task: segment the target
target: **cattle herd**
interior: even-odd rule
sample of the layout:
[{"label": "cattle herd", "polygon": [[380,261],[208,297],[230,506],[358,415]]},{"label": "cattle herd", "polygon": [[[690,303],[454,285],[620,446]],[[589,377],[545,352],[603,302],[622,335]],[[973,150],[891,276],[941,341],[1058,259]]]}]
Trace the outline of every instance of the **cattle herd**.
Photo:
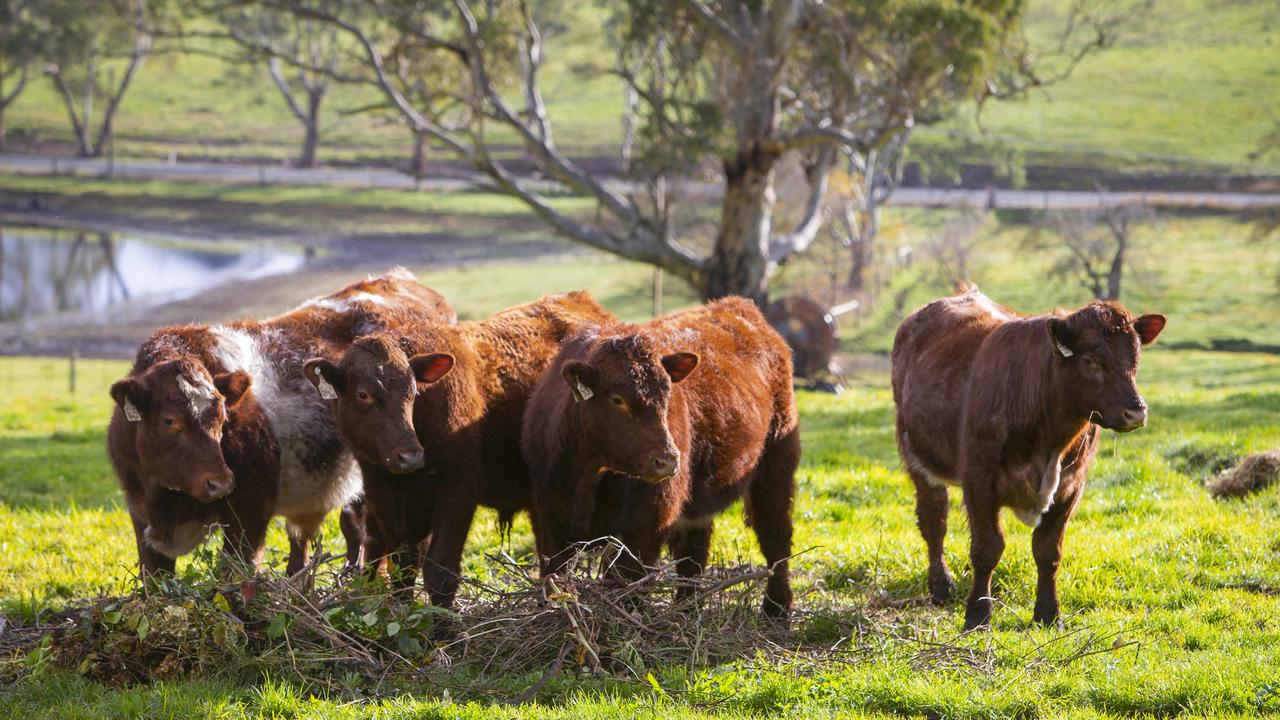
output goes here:
[{"label": "cattle herd", "polygon": [[[224,534],[223,553],[251,568],[260,564],[270,519],[283,516],[291,543],[286,573],[296,576],[326,515],[339,509],[349,566],[387,575],[402,589],[415,588],[418,572],[433,603],[449,607],[458,589],[465,541],[478,505],[494,508],[504,526],[521,510],[530,516],[542,574],[561,572],[580,544],[613,536],[625,547],[614,567],[624,577],[642,574],[668,546],[680,576],[697,576],[707,563],[714,517],[740,498],[769,569],[762,611],[783,620],[792,608],[789,568],[795,476],[801,451],[790,351],[750,301],[732,297],[638,324],[622,323],[584,291],[548,296],[477,322],[460,322],[446,300],[398,268],[312,300],[273,320],[161,327],[140,347],[132,371],[110,388],[116,407],[108,431],[108,450],[131,514],[142,575],[174,571],[176,558],[194,550],[218,526]],[[897,331],[892,356],[897,439],[904,465],[916,488],[918,523],[928,549],[928,587],[935,601],[947,601],[955,586],[943,552],[950,484],[961,487],[970,525],[973,580],[964,627],[986,627],[991,615],[991,577],[1005,545],[998,510],[1006,506],[1033,528],[1033,553],[1039,572],[1035,619],[1049,624],[1058,618],[1056,579],[1065,525],[1080,500],[1101,427],[1123,432],[1145,425],[1147,410],[1134,382],[1140,348],[1153,342],[1166,322],[1159,314],[1134,318],[1117,303],[1095,302],[1075,312],[1024,318],[968,286],[911,314]]]}]

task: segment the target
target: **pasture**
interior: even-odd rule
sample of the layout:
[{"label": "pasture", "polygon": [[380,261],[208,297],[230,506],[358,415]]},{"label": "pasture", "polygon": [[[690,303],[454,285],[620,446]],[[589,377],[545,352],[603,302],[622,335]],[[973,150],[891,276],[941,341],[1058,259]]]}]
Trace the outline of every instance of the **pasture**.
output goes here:
[{"label": "pasture", "polygon": [[[540,688],[530,704],[500,705],[538,681],[539,670],[477,683],[467,668],[437,670],[447,686],[472,687],[465,695],[362,679],[345,692],[322,691],[286,670],[247,679],[232,672],[124,688],[98,684],[27,654],[9,658],[0,669],[16,682],[0,689],[2,715],[18,717],[386,717],[875,717],[887,715],[962,717],[1252,716],[1280,711],[1280,490],[1273,489],[1243,501],[1213,502],[1203,490],[1204,478],[1237,456],[1280,446],[1280,355],[1190,350],[1197,341],[1215,337],[1272,341],[1276,309],[1269,248],[1248,241],[1248,227],[1218,218],[1175,219],[1157,230],[1161,279],[1126,299],[1134,311],[1159,310],[1171,317],[1168,333],[1144,356],[1139,381],[1152,411],[1149,427],[1126,436],[1106,433],[1081,510],[1069,527],[1060,581],[1064,624],[1049,630],[1030,624],[1035,585],[1028,530],[1006,513],[1009,547],[996,573],[997,606],[992,632],[961,635],[962,603],[935,608],[926,601],[924,546],[915,527],[912,490],[895,454],[887,361],[873,359],[852,372],[843,396],[799,392],[804,455],[798,478],[794,571],[800,615],[789,637],[797,646],[820,641],[840,650],[819,661],[751,655],[718,665],[652,667],[642,682],[563,673]],[[82,361],[76,394],[67,393],[65,360],[4,357],[0,372],[0,612],[17,624],[92,597],[125,593],[135,588],[132,533],[104,453],[103,434],[111,406],[105,389],[128,368],[121,361]],[[445,293],[464,317],[475,317],[552,289],[615,287],[627,274],[583,273],[570,261],[541,273],[514,264],[486,267],[483,288],[467,270],[423,271],[420,279]],[[984,236],[973,276],[990,296],[1030,312],[1081,301],[1077,289],[1044,282],[1040,263],[1014,252],[1010,226],[996,224]],[[500,552],[527,559],[533,551],[528,521],[522,516],[509,539],[499,538],[493,513],[483,510],[472,530],[463,571],[487,579]],[[762,562],[737,508],[717,519],[711,559],[716,566]],[[946,551],[963,595],[969,583],[967,527],[954,491]],[[609,307],[634,317],[642,315],[643,273],[635,273],[631,294],[598,293]],[[273,528],[268,559],[278,572],[287,548],[282,527]],[[882,351],[891,328],[849,340]],[[340,551],[341,540],[332,518],[323,533],[326,549]],[[208,567],[180,560],[180,574],[198,580]],[[911,298],[938,292],[926,283]]]}]

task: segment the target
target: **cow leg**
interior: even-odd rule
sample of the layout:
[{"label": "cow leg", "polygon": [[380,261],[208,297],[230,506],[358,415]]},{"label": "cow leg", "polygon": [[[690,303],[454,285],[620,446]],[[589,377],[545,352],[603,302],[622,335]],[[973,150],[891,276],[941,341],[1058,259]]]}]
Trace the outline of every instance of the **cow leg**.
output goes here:
[{"label": "cow leg", "polygon": [[272,509],[268,507],[250,508],[229,506],[222,516],[224,541],[220,563],[226,570],[241,571],[248,575],[253,575],[256,571],[261,558],[272,513]]},{"label": "cow leg", "polygon": [[365,547],[367,540],[366,522],[367,514],[364,499],[357,499],[343,508],[340,515],[340,528],[346,543],[346,549],[347,569],[358,570],[363,567],[365,560]]},{"label": "cow leg", "polygon": [[[679,523],[668,539],[668,544],[672,557],[677,558],[677,572],[681,578],[691,578],[700,575],[707,565],[713,528],[712,517]],[[677,602],[693,596],[693,584],[680,584],[676,596]]]},{"label": "cow leg", "polygon": [[966,482],[964,497],[969,520],[971,536],[970,558],[973,569],[973,583],[967,604],[964,630],[971,630],[982,627],[989,627],[993,604],[992,593],[992,576],[1005,548],[1004,534],[1000,523],[999,508],[991,486],[981,487]]},{"label": "cow leg", "polygon": [[162,554],[153,549],[146,543],[144,533],[148,523],[144,520],[131,513],[130,516],[134,530],[139,560],[140,577],[144,581],[152,577],[163,574],[174,574],[176,567],[176,559]]},{"label": "cow leg", "polygon": [[[460,579],[460,566],[466,539],[478,502],[475,497],[464,491],[437,498],[432,516],[432,533],[423,563],[423,573],[424,583],[434,605],[447,608],[452,606]],[[472,488],[478,486],[478,480],[464,480],[464,487]]]},{"label": "cow leg", "polygon": [[286,576],[292,577],[304,568],[310,562],[310,544],[316,536],[323,521],[323,515],[290,518],[287,527],[290,545],[290,551],[286,569]]},{"label": "cow leg", "polygon": [[784,618],[791,612],[793,600],[789,574],[789,560],[792,550],[792,509],[795,486],[794,475],[800,459],[800,443],[798,430],[793,430],[782,437],[768,440],[749,489],[748,502],[749,518],[769,570],[762,612],[767,617]]},{"label": "cow leg", "polygon": [[1056,580],[1059,567],[1066,524],[1074,512],[1083,493],[1081,489],[1051,506],[1042,516],[1032,535],[1032,549],[1038,572],[1037,594],[1033,617],[1035,621],[1047,626],[1055,623],[1059,615],[1059,603]]},{"label": "cow leg", "polygon": [[946,560],[944,546],[947,529],[947,519],[949,506],[947,485],[935,481],[908,466],[908,473],[916,486],[916,504],[917,524],[927,545],[928,561],[928,587],[933,603],[942,604],[950,600],[955,588],[955,582]]}]

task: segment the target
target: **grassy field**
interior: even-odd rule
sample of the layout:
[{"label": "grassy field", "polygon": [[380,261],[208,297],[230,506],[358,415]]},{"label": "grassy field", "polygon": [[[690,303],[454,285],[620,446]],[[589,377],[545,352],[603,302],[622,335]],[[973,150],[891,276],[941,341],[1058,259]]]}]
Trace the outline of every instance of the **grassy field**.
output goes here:
[{"label": "grassy field", "polygon": [[[1215,166],[1275,171],[1275,159],[1250,167],[1247,158],[1276,120],[1273,106],[1280,84],[1280,10],[1268,0],[1163,0],[1113,48],[1086,59],[1071,78],[1018,102],[989,104],[980,118],[988,139],[1009,144],[1032,161],[1132,167]],[[265,73],[249,71],[232,78],[224,61],[208,57],[166,56],[152,58],[141,70],[117,118],[118,150],[124,156],[166,157],[171,150],[185,157],[222,157],[284,161],[295,157],[302,133]],[[571,35],[551,40],[544,92],[563,148],[579,154],[613,155],[621,136],[622,94],[619,85],[603,74],[582,75],[578,70],[612,56],[599,35],[578,26]],[[366,89],[335,87],[326,101],[321,161],[354,163],[393,159],[406,163],[411,143],[407,131],[387,118],[346,112],[369,104],[374,97]],[[11,110],[7,119],[16,136],[65,142],[70,138],[65,112],[48,82],[37,80]],[[982,135],[969,112],[940,127],[922,129],[917,136],[921,149],[955,147]],[[1037,0],[1031,4],[1027,22],[1033,36],[1047,42],[1063,24],[1063,0]]]},{"label": "grassy field", "polygon": [[[1124,437],[1106,434],[1083,507],[1068,532],[1062,575],[1063,629],[1042,629],[1029,624],[1035,585],[1028,530],[1008,516],[1009,548],[997,573],[998,606],[992,633],[960,636],[961,604],[935,608],[926,603],[924,549],[914,525],[911,488],[895,457],[888,377],[882,370],[854,374],[844,396],[799,393],[805,454],[800,471],[796,539],[796,579],[804,605],[834,607],[856,630],[851,651],[837,661],[772,663],[748,656],[714,668],[653,668],[653,684],[569,678],[548,683],[528,706],[503,707],[479,697],[447,698],[427,685],[384,695],[325,695],[296,681],[270,676],[248,684],[217,677],[115,689],[65,671],[43,672],[0,690],[0,715],[19,717],[387,717],[875,717],[885,715],[960,717],[1252,716],[1280,710],[1280,489],[1238,502],[1213,502],[1201,486],[1209,471],[1237,455],[1280,446],[1280,355],[1171,350],[1158,345],[1145,355],[1139,379],[1153,413],[1150,427]],[[67,393],[65,361],[0,358],[0,611],[17,621],[95,595],[132,589],[132,536],[103,451],[103,431],[110,408],[105,388],[126,369],[123,362],[83,362],[76,395]],[[1158,235],[1166,280],[1132,303],[1170,315],[1167,340],[1175,342],[1224,334],[1273,342],[1264,249],[1246,242],[1245,228],[1217,218],[1166,226]],[[461,269],[423,274],[471,318],[548,290],[592,285],[610,307],[636,318],[646,311],[643,272],[613,273],[568,265],[488,267],[483,286]],[[995,227],[985,240],[975,275],[992,296],[1029,311],[1077,301],[1076,290],[1044,282],[1035,264],[1013,254],[1008,228]],[[521,518],[510,541],[501,542],[487,510],[474,528],[465,564],[468,573],[486,573],[488,551],[531,552],[529,525]],[[761,562],[736,508],[717,520],[712,563]],[[948,554],[964,592],[969,581],[964,514],[954,496]],[[536,674],[493,680],[504,696],[514,694],[538,679]],[[812,616],[795,627],[796,639],[832,632]],[[271,536],[270,562],[279,569],[286,546],[279,526]],[[341,546],[334,522],[324,536],[330,550]],[[956,655],[930,654],[942,644]]]}]

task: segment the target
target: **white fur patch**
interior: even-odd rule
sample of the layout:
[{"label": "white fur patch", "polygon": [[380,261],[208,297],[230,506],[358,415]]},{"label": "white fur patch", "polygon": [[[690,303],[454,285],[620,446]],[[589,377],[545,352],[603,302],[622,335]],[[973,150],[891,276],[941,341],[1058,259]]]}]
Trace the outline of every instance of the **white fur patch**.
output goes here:
[{"label": "white fur patch", "polygon": [[344,298],[334,298],[327,296],[316,297],[302,304],[302,308],[311,307],[329,311],[340,314],[348,312],[360,303],[368,303],[380,306],[388,306],[390,302],[387,297],[365,292],[358,292]]},{"label": "white fur patch", "polygon": [[168,542],[160,540],[149,525],[144,531],[144,540],[146,544],[156,551],[170,558],[177,558],[193,551],[203,542],[211,530],[211,526],[201,521],[193,521],[177,526],[174,530],[171,538]]},{"label": "white fur patch", "polygon": [[324,514],[357,498],[362,490],[362,480],[353,456],[345,449],[338,450],[336,457],[326,457],[329,448],[343,448],[332,414],[311,383],[303,376],[302,365],[309,351],[305,348],[282,347],[273,330],[252,334],[244,330],[218,326],[211,329],[216,341],[211,353],[228,371],[243,370],[251,375],[256,399],[266,415],[280,448],[281,489],[276,506],[277,514],[290,518]]},{"label": "white fur patch", "polygon": [[1041,476],[1038,498],[1039,504],[1038,508],[1025,509],[1013,509],[1015,515],[1025,524],[1033,528],[1038,527],[1042,517],[1052,504],[1061,480],[1061,456],[1054,458],[1045,468]]},{"label": "white fur patch", "polygon": [[177,382],[179,388],[187,398],[192,416],[199,419],[210,406],[214,398],[214,388],[203,378],[190,379],[183,375],[178,375]]}]

